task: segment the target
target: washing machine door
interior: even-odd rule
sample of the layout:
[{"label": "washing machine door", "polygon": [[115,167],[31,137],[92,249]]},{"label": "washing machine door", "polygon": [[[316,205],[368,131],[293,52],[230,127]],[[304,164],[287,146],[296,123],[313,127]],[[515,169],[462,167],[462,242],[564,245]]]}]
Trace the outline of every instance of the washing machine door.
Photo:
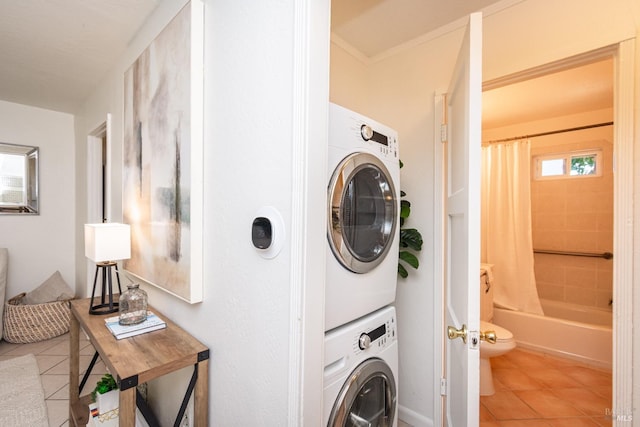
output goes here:
[{"label": "washing machine door", "polygon": [[392,244],[398,222],[397,197],[392,178],[384,163],[369,153],[353,153],[342,160],[332,175],[328,189],[328,240],[333,253],[339,262],[346,268],[355,273],[365,273],[372,270],[383,261]]},{"label": "washing machine door", "polygon": [[365,361],[359,365],[346,382],[340,392],[330,415],[327,427],[392,427],[396,410],[396,385],[394,376],[388,364],[376,357]]}]

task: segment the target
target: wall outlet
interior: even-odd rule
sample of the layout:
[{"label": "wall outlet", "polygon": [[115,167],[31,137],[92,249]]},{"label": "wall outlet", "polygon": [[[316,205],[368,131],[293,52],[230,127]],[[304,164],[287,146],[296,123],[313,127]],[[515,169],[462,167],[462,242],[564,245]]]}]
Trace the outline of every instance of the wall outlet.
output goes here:
[{"label": "wall outlet", "polygon": [[193,396],[192,396],[189,401],[184,415],[179,425],[179,427],[191,427],[192,425],[192,421],[194,418],[194,413]]}]

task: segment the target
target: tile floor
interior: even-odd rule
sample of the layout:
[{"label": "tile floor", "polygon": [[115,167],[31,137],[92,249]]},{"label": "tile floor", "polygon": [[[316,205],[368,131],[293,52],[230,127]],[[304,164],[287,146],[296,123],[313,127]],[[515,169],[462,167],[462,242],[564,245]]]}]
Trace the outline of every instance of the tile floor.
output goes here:
[{"label": "tile floor", "polygon": [[581,427],[612,426],[612,420],[606,416],[612,401],[612,375],[610,371],[589,367],[573,361],[519,349],[515,349],[511,352],[491,360],[496,392],[494,396],[481,396],[480,401],[480,427]]},{"label": "tile floor", "polygon": [[[519,349],[515,350],[503,356],[492,359],[492,364],[496,393],[492,396],[483,396],[480,400],[480,427],[584,427],[611,426],[611,420],[607,418],[606,411],[611,407],[612,391],[612,377],[610,371],[593,368],[568,360]],[[51,427],[68,426],[69,370],[69,340],[68,333],[54,339],[32,344],[12,344],[0,340],[0,361],[30,353],[35,355],[39,365]],[[81,333],[80,356],[81,374],[85,372],[94,353],[94,348]],[[86,394],[107,370],[99,358],[82,394]],[[400,420],[399,426],[411,427]]]},{"label": "tile floor", "polygon": [[[14,344],[4,341],[0,341],[0,360],[4,360],[30,353],[34,354],[38,363],[48,411],[49,427],[68,426],[69,409],[68,405],[69,393],[69,333],[52,339],[32,344]],[[81,375],[85,372],[95,351],[89,341],[81,333],[80,354],[80,367]],[[106,370],[104,365],[99,358],[87,382],[82,394],[88,394]]]}]

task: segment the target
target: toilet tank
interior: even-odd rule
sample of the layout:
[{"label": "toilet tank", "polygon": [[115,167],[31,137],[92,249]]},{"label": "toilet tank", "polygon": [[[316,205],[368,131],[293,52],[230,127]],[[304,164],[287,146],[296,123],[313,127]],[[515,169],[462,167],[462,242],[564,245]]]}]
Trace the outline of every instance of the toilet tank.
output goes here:
[{"label": "toilet tank", "polygon": [[493,310],[493,293],[494,289],[493,279],[492,264],[486,264],[482,263],[480,270],[480,320],[491,322],[493,318],[494,311]]}]

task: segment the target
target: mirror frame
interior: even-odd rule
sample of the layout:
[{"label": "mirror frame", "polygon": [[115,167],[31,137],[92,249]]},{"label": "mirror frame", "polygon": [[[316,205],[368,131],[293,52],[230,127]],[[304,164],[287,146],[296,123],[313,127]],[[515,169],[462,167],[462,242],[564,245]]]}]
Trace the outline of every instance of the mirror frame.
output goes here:
[{"label": "mirror frame", "polygon": [[16,214],[23,215],[37,215],[40,213],[39,198],[39,147],[0,142],[0,154],[23,155],[25,160],[25,182],[23,184],[23,203],[7,203],[0,201],[0,215],[12,215]]}]

